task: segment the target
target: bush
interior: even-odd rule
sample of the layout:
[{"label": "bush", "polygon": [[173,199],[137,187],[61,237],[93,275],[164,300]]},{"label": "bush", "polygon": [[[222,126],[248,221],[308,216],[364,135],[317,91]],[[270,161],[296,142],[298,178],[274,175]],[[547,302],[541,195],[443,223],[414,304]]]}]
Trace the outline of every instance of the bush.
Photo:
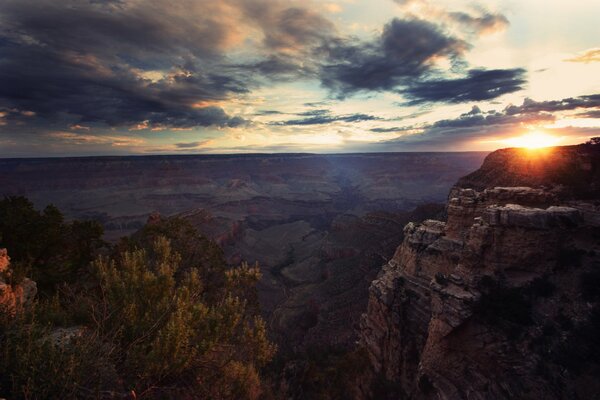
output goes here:
[{"label": "bush", "polygon": [[112,368],[111,351],[93,336],[88,334],[75,338],[66,345],[55,344],[51,339],[52,328],[38,320],[37,315],[40,310],[20,316],[9,325],[1,328],[0,353],[0,396],[12,399],[62,399],[84,397],[90,392],[99,393],[103,387],[118,388],[117,376]]},{"label": "bush", "polygon": [[99,321],[97,329],[123,352],[117,365],[119,375],[129,388],[140,394],[152,388],[163,396],[174,386],[178,393],[205,393],[207,397],[218,398],[243,397],[245,392],[256,392],[260,388],[249,388],[240,382],[225,382],[223,377],[235,370],[235,377],[256,375],[256,368],[265,364],[273,354],[274,348],[266,339],[264,322],[256,315],[248,311],[246,302],[235,295],[236,290],[256,282],[259,273],[245,265],[238,269],[227,272],[223,280],[226,284],[219,296],[211,296],[211,302],[205,300],[203,294],[207,291],[196,268],[181,273],[181,257],[171,249],[170,240],[159,236],[151,248],[123,252],[118,260],[99,259],[94,263],[100,287],[96,294],[91,312],[94,321]]},{"label": "bush", "polygon": [[23,197],[7,197],[0,201],[0,248],[9,248],[13,268],[18,271],[17,275],[22,276],[26,274],[37,282],[38,288],[44,293],[53,293],[58,286],[64,283],[72,283],[78,278],[78,274],[94,259],[97,250],[106,244],[101,239],[104,230],[99,223],[92,221],[83,221],[65,222],[63,214],[55,207],[49,204],[42,212],[36,210],[31,202]]},{"label": "bush", "polygon": [[[267,340],[265,322],[260,318],[255,300],[255,285],[260,276],[258,268],[245,265],[234,269],[227,268],[219,249],[194,231],[188,236],[182,234],[190,227],[180,221],[167,220],[127,241],[110,257],[99,257],[92,264],[84,281],[80,278],[77,285],[61,285],[53,296],[41,298],[36,306],[12,319],[0,319],[7,322],[0,327],[0,396],[15,399],[126,397],[133,392],[139,398],[167,398],[258,399],[262,390],[259,371],[273,356],[276,347]],[[71,339],[59,343],[52,339],[60,326],[71,326],[75,333]],[[188,257],[184,260],[175,248],[181,249]]]}]

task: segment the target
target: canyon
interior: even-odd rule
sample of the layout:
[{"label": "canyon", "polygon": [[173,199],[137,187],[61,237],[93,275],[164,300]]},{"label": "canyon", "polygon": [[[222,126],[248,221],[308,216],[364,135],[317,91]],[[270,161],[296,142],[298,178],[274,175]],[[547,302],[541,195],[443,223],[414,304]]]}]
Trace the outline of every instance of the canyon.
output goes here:
[{"label": "canyon", "polygon": [[242,261],[259,262],[263,277],[258,284],[260,304],[271,335],[280,345],[280,352],[300,350],[314,345],[353,346],[357,338],[357,328],[361,314],[366,308],[369,286],[383,262],[391,257],[403,236],[403,228],[406,223],[440,216],[447,193],[457,179],[480,166],[486,153],[397,153],[324,155],[302,154],[265,155],[97,157],[48,159],[0,159],[0,195],[25,195],[40,209],[52,202],[71,219],[92,219],[103,223],[106,241],[113,242],[140,229],[153,214],[186,218],[204,235],[214,240],[223,250],[229,265],[239,265]]}]

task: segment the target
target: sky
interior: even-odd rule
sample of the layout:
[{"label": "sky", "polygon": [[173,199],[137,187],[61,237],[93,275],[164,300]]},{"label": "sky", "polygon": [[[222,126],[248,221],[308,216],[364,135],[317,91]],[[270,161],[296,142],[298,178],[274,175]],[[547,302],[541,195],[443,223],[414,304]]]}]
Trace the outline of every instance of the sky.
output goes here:
[{"label": "sky", "polygon": [[580,143],[600,133],[600,0],[466,0],[325,0],[1,0],[0,5],[0,157],[82,156],[91,155],[312,152],[317,153],[414,151],[487,151],[529,142],[552,145]]}]

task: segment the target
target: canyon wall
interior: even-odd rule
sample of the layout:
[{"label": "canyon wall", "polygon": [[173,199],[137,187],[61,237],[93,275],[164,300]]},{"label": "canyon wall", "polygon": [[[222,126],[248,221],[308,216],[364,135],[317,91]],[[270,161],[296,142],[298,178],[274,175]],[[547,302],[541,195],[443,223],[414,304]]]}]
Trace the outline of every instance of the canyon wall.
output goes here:
[{"label": "canyon wall", "polygon": [[[600,198],[593,194],[599,187],[599,148],[573,146],[542,154],[528,154],[514,148],[492,153],[478,171],[460,180],[449,195],[446,222],[429,220],[417,225],[410,223],[405,228],[404,241],[370,287],[368,310],[362,317],[360,329],[361,344],[366,349],[375,375],[396,386],[395,398],[426,399],[592,399],[600,394],[599,374],[600,344]],[[569,176],[560,181],[568,168]],[[515,186],[495,186],[508,183]]]}]

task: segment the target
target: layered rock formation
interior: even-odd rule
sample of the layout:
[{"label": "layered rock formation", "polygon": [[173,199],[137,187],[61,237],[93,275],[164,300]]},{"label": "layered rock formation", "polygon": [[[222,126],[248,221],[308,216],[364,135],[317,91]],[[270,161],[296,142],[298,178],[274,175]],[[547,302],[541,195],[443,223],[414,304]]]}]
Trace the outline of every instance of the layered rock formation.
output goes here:
[{"label": "layered rock formation", "polygon": [[[371,286],[368,310],[361,320],[361,342],[367,351],[374,371],[401,388],[396,397],[416,399],[529,399],[594,398],[600,394],[600,385],[594,378],[599,372],[600,346],[597,342],[600,332],[600,202],[596,199],[578,199],[576,190],[565,185],[554,184],[549,180],[534,188],[519,186],[522,182],[514,178],[515,187],[491,187],[481,190],[484,179],[473,185],[473,180],[463,180],[451,191],[446,222],[428,220],[419,225],[407,224],[404,241]],[[512,151],[505,150],[489,156],[482,168],[488,175],[487,185],[494,185],[494,176],[506,181],[506,169],[490,172],[500,164],[514,172],[513,159],[523,160]],[[596,179],[598,158],[594,158],[590,168],[588,176]],[[540,169],[532,164],[530,168],[540,174]],[[471,176],[483,176],[479,170]],[[478,186],[479,191],[464,186]]]}]

